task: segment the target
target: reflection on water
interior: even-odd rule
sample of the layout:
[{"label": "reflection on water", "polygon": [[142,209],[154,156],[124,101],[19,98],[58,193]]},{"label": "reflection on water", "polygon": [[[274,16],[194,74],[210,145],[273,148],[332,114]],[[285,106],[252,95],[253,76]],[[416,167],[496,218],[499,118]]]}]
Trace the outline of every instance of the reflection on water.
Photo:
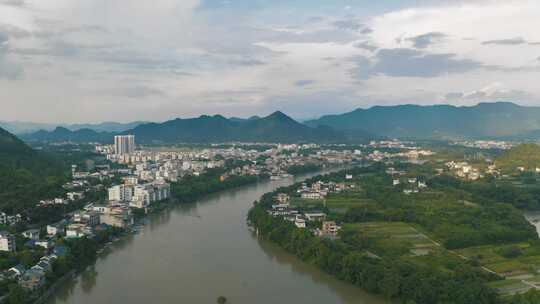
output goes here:
[{"label": "reflection on water", "polygon": [[80,277],[81,281],[81,285],[82,291],[88,294],[92,291],[96,284],[98,272],[96,271],[95,266],[90,266],[89,268],[82,273]]},{"label": "reflection on water", "polygon": [[322,285],[326,285],[337,292],[337,294],[341,297],[342,303],[383,303],[379,297],[373,296],[363,292],[358,288],[347,283],[338,280],[330,275],[323,272],[313,265],[303,262],[277,245],[259,238],[254,233],[252,236],[258,243],[262,250],[266,253],[268,258],[279,263],[279,264],[291,267],[294,272],[305,275],[311,278],[313,282]]},{"label": "reflection on water", "polygon": [[275,245],[258,239],[247,229],[245,221],[248,210],[261,195],[278,187],[290,184],[294,180],[263,182],[242,188],[211,195],[192,204],[183,204],[171,209],[150,216],[140,234],[128,236],[114,243],[101,253],[95,266],[89,268],[77,278],[65,284],[49,303],[71,303],[75,304],[96,303],[215,303],[217,297],[222,295],[227,297],[231,303],[240,304],[310,303],[365,304],[387,303],[384,300],[368,295],[360,289],[339,281],[308,264],[302,262]]}]

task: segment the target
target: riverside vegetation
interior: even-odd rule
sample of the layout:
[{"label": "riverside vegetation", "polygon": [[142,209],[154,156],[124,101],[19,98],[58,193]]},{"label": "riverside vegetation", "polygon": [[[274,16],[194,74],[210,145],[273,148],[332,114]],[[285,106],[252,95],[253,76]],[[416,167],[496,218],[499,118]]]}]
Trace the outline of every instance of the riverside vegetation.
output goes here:
[{"label": "riverside vegetation", "polygon": [[[335,240],[315,236],[310,229],[301,229],[280,217],[273,217],[267,211],[271,209],[277,192],[291,195],[291,203],[296,200],[299,184],[279,189],[262,197],[249,212],[248,220],[258,231],[260,236],[278,244],[301,259],[316,265],[326,272],[371,292],[407,303],[429,304],[436,303],[537,303],[540,295],[534,288],[515,287],[516,284],[534,284],[518,277],[526,272],[533,281],[538,277],[536,270],[540,265],[540,243],[534,227],[526,220],[517,208],[538,209],[538,196],[532,196],[529,189],[498,184],[494,181],[465,182],[447,175],[435,175],[432,165],[395,164],[396,169],[427,182],[427,188],[417,193],[405,194],[406,182],[394,187],[386,166],[378,164],[369,167],[352,169],[313,178],[306,181],[308,185],[317,181],[349,182],[357,184],[356,191],[329,195],[323,204],[297,205],[298,211],[321,210],[343,227]],[[353,175],[355,179],[346,181],[344,175]],[[314,228],[321,223],[310,223]]]}]

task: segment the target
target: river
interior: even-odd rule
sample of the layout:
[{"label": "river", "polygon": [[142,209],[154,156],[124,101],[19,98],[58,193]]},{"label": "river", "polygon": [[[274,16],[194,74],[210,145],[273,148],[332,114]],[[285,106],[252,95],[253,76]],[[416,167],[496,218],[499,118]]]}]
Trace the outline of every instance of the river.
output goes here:
[{"label": "river", "polygon": [[[253,202],[263,194],[281,186],[292,183],[290,179],[279,181],[265,181],[255,184],[209,196],[194,203],[181,205],[159,214],[151,216],[140,234],[130,236],[115,243],[99,256],[97,263],[78,277],[62,286],[48,302],[57,304],[64,303],[128,303],[132,304],[145,303],[216,303],[217,296],[225,296],[231,304],[273,303],[369,304],[388,303],[380,298],[368,294],[361,289],[337,280],[311,265],[302,262],[275,245],[257,238],[246,227],[246,215]],[[308,176],[302,176],[294,181],[300,181]]]}]

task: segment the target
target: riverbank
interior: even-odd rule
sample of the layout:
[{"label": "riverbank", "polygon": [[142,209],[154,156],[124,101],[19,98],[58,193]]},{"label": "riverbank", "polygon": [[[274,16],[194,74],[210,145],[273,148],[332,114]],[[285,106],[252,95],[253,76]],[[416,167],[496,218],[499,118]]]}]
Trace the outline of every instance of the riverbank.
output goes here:
[{"label": "riverbank", "polygon": [[301,303],[323,304],[327,303],[346,304],[363,304],[386,303],[379,298],[370,296],[357,287],[339,281],[321,272],[317,268],[302,262],[274,245],[253,238],[245,223],[246,214],[253,202],[266,192],[307,178],[311,175],[274,181],[266,180],[202,197],[195,202],[175,205],[162,212],[150,215],[145,226],[141,228],[141,233],[114,243],[106,253],[101,255],[89,274],[84,273],[78,280],[64,286],[49,302],[57,304],[116,303],[144,304],[152,301],[158,303],[214,303],[219,295],[226,296],[232,303],[241,304],[257,303],[270,304],[282,301]]},{"label": "riverbank", "polygon": [[173,199],[155,203],[150,208],[134,211],[136,220],[136,228],[120,229],[112,227],[105,231],[100,231],[94,238],[67,239],[59,241],[69,249],[68,257],[62,257],[55,261],[45,286],[32,293],[26,293],[19,287],[16,292],[21,295],[21,303],[30,303],[41,304],[47,300],[63,282],[78,275],[81,270],[95,264],[98,254],[115,242],[120,240],[124,237],[138,232],[143,222],[149,215],[161,213],[174,206],[191,202],[210,194],[232,189],[258,182],[267,178],[266,176],[230,176],[225,179],[221,177],[222,170],[211,170],[207,173],[187,178],[173,185]]},{"label": "riverbank", "polygon": [[[479,245],[490,244],[486,238],[484,226],[497,227],[499,244],[510,243],[526,239],[530,230],[525,220],[518,217],[519,212],[508,205],[495,203],[484,206],[475,203],[475,208],[467,208],[461,200],[455,198],[449,186],[426,190],[417,194],[407,194],[400,188],[392,187],[392,179],[388,178],[383,165],[373,167],[345,170],[337,173],[319,177],[300,183],[264,194],[250,211],[248,219],[258,232],[259,237],[277,244],[299,258],[342,280],[349,282],[370,292],[383,295],[390,299],[420,303],[497,303],[500,299],[492,284],[504,281],[501,276],[487,272],[472,259],[456,257],[446,246],[458,249]],[[320,237],[321,224],[304,217],[305,212],[326,212],[326,217],[341,226],[339,237]],[[335,194],[330,193],[327,198],[302,200],[297,190],[307,186],[306,191],[333,191],[324,189],[338,185],[342,189],[351,189]],[[279,192],[290,197],[290,207],[277,206],[276,197]],[[479,217],[478,213],[482,214],[482,220],[472,227],[467,224]],[[446,225],[444,230],[437,226],[452,222],[452,230]],[[418,170],[406,165],[399,170]],[[457,235],[454,231],[467,231]],[[528,233],[516,233],[521,229]],[[413,282],[425,282],[420,285]]]}]

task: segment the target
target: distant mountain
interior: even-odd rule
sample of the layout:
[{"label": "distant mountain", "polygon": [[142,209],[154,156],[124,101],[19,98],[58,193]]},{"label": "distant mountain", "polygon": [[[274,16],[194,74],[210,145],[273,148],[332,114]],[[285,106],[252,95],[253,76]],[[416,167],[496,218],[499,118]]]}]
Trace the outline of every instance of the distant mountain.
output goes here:
[{"label": "distant mountain", "polygon": [[234,141],[253,142],[280,142],[284,143],[301,142],[342,142],[346,140],[344,134],[327,127],[311,128],[296,121],[281,112],[276,112],[264,118],[254,117],[246,120],[228,119],[220,115],[210,116],[204,115],[197,118],[185,119],[177,119],[158,124],[156,123],[144,124],[125,132],[136,136],[138,142],[155,143],[176,143],[180,142],[193,143],[226,142]]},{"label": "distant mountain", "polygon": [[260,117],[258,116],[250,116],[252,117],[246,118],[230,117],[229,120],[236,122],[244,122],[246,121],[260,119]]},{"label": "distant mountain", "polygon": [[37,200],[44,198],[50,198],[59,194],[62,190],[61,186],[65,177],[63,164],[55,159],[32,149],[14,135],[0,128],[0,210],[6,212],[21,211],[30,206],[34,206]]},{"label": "distant mountain", "polygon": [[62,127],[74,131],[82,129],[89,129],[98,132],[121,132],[127,130],[132,129],[141,124],[148,123],[143,121],[138,121],[126,123],[110,122],[106,122],[94,124],[59,124],[37,123],[30,122],[10,121],[0,121],[0,127],[1,127],[10,132],[18,135],[36,132],[40,130],[49,131],[53,131],[57,127]]},{"label": "distant mountain", "polygon": [[137,121],[133,122],[126,123],[110,122],[105,122],[97,124],[74,124],[63,126],[70,130],[74,131],[82,129],[89,129],[98,132],[121,132],[132,129],[142,124],[149,123],[144,121]]},{"label": "distant mountain", "polygon": [[43,130],[21,136],[25,141],[52,142],[61,142],[65,141],[78,142],[96,142],[111,143],[115,134],[132,134],[136,136],[136,141],[140,143],[209,143],[239,141],[250,142],[278,142],[285,143],[308,142],[345,142],[346,138],[343,133],[324,126],[312,128],[298,122],[280,112],[276,112],[266,117],[254,117],[247,119],[228,119],[220,115],[209,116],[205,115],[196,118],[171,120],[163,123],[149,123],[140,125],[130,130],[119,132],[98,132],[88,129],[73,131],[60,127],[51,132]]},{"label": "distant mountain", "polygon": [[97,132],[93,130],[89,129],[81,129],[76,131],[72,131],[66,128],[58,127],[52,131],[41,130],[34,133],[21,135],[21,138],[27,141],[32,142],[78,142],[89,142],[112,143],[115,133],[109,132]]},{"label": "distant mountain", "polygon": [[459,107],[448,105],[423,106],[415,105],[383,106],[377,106],[367,109],[358,109],[345,114],[324,116],[316,120],[307,121],[306,125],[314,127],[324,125],[347,133],[364,132],[387,137],[436,139],[487,138],[508,137],[526,134],[535,131],[540,129],[540,107],[527,107],[508,102],[495,102],[493,103],[481,103],[475,106],[467,107]]},{"label": "distant mountain", "polygon": [[52,130],[57,126],[53,124],[39,123],[26,122],[14,121],[0,121],[0,127],[14,134],[21,134],[35,132],[39,130]]}]

